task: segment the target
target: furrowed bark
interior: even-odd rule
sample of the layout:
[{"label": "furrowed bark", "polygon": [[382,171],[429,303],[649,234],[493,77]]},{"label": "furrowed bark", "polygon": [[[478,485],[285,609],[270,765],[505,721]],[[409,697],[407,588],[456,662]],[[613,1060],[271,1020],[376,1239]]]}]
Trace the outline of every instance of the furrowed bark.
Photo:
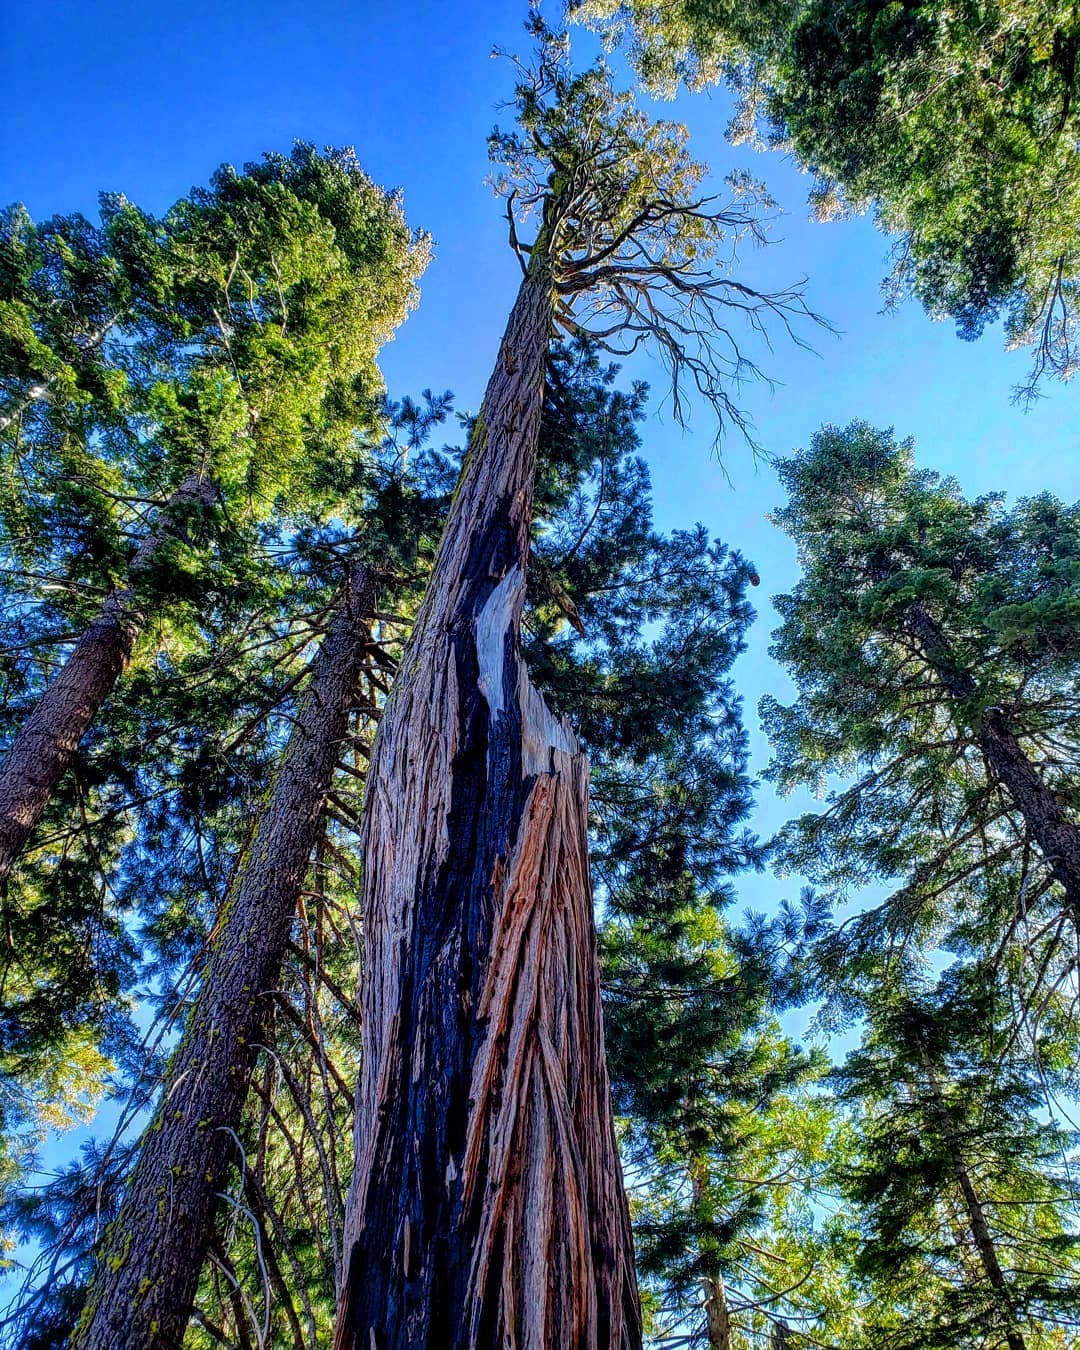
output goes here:
[{"label": "furrowed bark", "polygon": [[715,1278],[707,1278],[703,1281],[708,1342],[710,1350],[731,1350],[731,1322],[723,1279],[719,1276]]},{"label": "furrowed bark", "polygon": [[376,601],[373,574],[364,566],[351,574],[341,605],[320,648],[279,773],[260,816],[248,855],[226,900],[195,1007],[171,1063],[161,1103],[143,1138],[119,1215],[107,1231],[97,1256],[85,1311],[72,1341],[73,1350],[174,1350],[182,1343],[229,1163],[239,1161],[236,1131],[289,938],[290,928],[318,830],[324,801],[355,702]]},{"label": "furrowed bark", "polygon": [[553,717],[527,679],[520,657],[519,634],[545,362],[552,323],[552,282],[544,249],[537,246],[513,310],[472,439],[429,589],[377,733],[366,789],[363,900],[367,960],[363,994],[363,1061],[357,1099],[357,1163],[347,1206],[343,1286],[335,1343],[337,1350],[477,1350],[481,1347],[592,1350],[641,1345],[628,1215],[610,1112],[587,849],[588,762],[568,727]]},{"label": "furrowed bark", "polygon": [[[48,686],[0,762],[0,888],[5,881],[94,720],[127,665],[144,619],[131,584],[108,595],[99,614],[82,634],[59,673]],[[191,474],[170,497],[158,528],[143,541],[129,568],[132,584],[161,546],[176,533],[171,519],[179,509],[194,503],[212,504],[215,495],[211,483]]]},{"label": "furrowed bark", "polygon": [[[1080,825],[1071,820],[1050,788],[1045,783],[1000,708],[990,707],[982,710],[972,730],[990,770],[1002,784],[1022,816],[1031,838],[1035,841],[1064,891],[1074,913],[1080,917]],[[907,625],[931,668],[954,699],[961,702],[973,697],[977,689],[971,673],[954,665],[941,629],[921,605],[913,605],[907,614]]]}]

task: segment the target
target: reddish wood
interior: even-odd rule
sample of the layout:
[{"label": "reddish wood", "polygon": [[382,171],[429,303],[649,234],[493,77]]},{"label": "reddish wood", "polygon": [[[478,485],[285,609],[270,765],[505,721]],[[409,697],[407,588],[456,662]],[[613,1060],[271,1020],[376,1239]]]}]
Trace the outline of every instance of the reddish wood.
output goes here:
[{"label": "reddish wood", "polygon": [[544,371],[552,320],[552,283],[542,248],[537,248],[510,319],[472,439],[429,589],[376,736],[367,786],[363,894],[367,958],[363,994],[364,1056],[358,1093],[357,1164],[347,1208],[344,1282],[335,1344],[339,1350],[553,1347],[569,1350],[633,1350],[641,1338],[629,1223],[609,1104],[586,835],[588,764],[569,728],[551,716],[520,663],[519,637]]},{"label": "reddish wood", "polygon": [[85,736],[130,659],[134,644],[144,621],[132,584],[140,569],[148,565],[162,544],[176,533],[172,518],[178,509],[196,502],[209,504],[214,496],[211,484],[193,474],[180,485],[167,504],[158,528],[143,542],[130,566],[131,584],[108,595],[98,615],[80,637],[59,674],[51,681],[0,762],[0,888],[4,883]]},{"label": "reddish wood", "polygon": [[278,980],[304,878],[320,826],[323,804],[357,698],[359,676],[369,645],[376,590],[370,569],[357,567],[319,652],[279,772],[259,819],[245,861],[224,903],[198,998],[173,1058],[159,1108],[144,1134],[119,1215],[110,1226],[99,1249],[84,1314],[71,1343],[74,1350],[174,1350],[182,1344],[229,1165],[239,1162],[237,1132],[252,1069],[265,1037],[263,1027]]}]

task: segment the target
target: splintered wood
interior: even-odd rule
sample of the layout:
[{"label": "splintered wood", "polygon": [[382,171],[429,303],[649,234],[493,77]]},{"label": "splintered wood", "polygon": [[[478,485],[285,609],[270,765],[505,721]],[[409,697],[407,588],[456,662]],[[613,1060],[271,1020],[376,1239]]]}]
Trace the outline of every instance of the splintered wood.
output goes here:
[{"label": "splintered wood", "polygon": [[538,253],[519,294],[472,439],[427,596],[380,725],[367,788],[363,892],[367,963],[364,985],[364,1056],[357,1100],[357,1166],[347,1208],[345,1269],[336,1340],[338,1350],[508,1347],[633,1350],[641,1341],[628,1215],[610,1112],[587,846],[588,763],[569,728],[552,715],[525,675],[518,646],[551,305],[551,277]]}]

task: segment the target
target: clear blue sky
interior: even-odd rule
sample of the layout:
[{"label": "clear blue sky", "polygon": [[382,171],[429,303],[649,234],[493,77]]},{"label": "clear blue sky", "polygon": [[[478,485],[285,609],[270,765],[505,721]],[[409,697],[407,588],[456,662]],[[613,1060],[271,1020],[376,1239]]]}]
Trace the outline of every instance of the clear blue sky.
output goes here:
[{"label": "clear blue sky", "polygon": [[[99,189],[120,190],[150,211],[162,210],[225,160],[239,163],[302,138],[321,144],[352,144],[375,181],[403,188],[408,219],[435,236],[436,257],[423,283],[422,305],[387,351],[382,365],[392,394],[451,388],[461,409],[476,408],[519,274],[505,243],[500,208],[483,182],[487,169],[485,139],[512,84],[508,66],[489,57],[494,44],[523,50],[525,4],[477,0],[467,5],[377,0],[195,0],[167,6],[124,0],[42,0],[37,4],[8,2],[4,12],[0,201],[22,200],[37,218],[61,211],[93,213]],[[674,111],[691,123],[696,151],[720,173],[745,165],[767,180],[786,214],[776,225],[776,246],[745,256],[739,277],[767,287],[808,276],[810,304],[833,322],[842,336],[817,335],[817,355],[795,350],[781,338],[761,362],[780,383],[775,391],[750,387],[743,394],[765,448],[781,454],[806,441],[820,424],[859,417],[916,437],[921,463],[955,475],[970,494],[1001,488],[1018,495],[1046,489],[1077,497],[1076,410],[1080,388],[1047,387],[1048,397],[1027,415],[1009,404],[1009,390],[1027,370],[1025,353],[1004,354],[996,331],[969,345],[912,305],[890,316],[879,314],[887,242],[866,219],[823,227],[806,221],[806,183],[778,154],[755,156],[726,146],[722,99],[683,99]],[[713,422],[704,410],[684,434],[660,410],[644,429],[660,522],[668,527],[703,519],[713,532],[757,560],[762,577],[759,620],[739,673],[758,771],[768,759],[754,713],[760,693],[789,691],[765,653],[774,616],[766,600],[795,580],[789,544],[764,518],[780,498],[773,476],[734,441],[724,448],[729,485],[711,449]],[[795,887],[762,877],[741,886],[745,900],[761,907]],[[768,833],[791,809],[763,792],[757,827]],[[643,360],[632,368],[662,394],[663,373]],[[574,47],[585,59],[596,50],[594,41],[578,32]]]}]

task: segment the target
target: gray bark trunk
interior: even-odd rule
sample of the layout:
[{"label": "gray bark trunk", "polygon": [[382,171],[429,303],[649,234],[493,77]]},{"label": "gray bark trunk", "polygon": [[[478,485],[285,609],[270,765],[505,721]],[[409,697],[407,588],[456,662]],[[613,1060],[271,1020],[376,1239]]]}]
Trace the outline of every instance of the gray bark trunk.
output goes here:
[{"label": "gray bark trunk", "polygon": [[710,1350],[732,1350],[732,1331],[730,1315],[726,1298],[726,1290],[722,1278],[718,1277],[704,1280],[706,1322],[708,1339]]},{"label": "gray bark trunk", "polygon": [[22,726],[0,763],[0,885],[1,889],[82,741],[127,664],[144,620],[133,588],[139,572],[150,563],[159,547],[176,532],[171,518],[179,508],[198,502],[209,505],[215,496],[212,484],[191,474],[166,503],[158,528],[143,542],[129,567],[130,585],[112,592]]},{"label": "gray bark trunk", "polygon": [[363,904],[367,956],[363,998],[364,1053],[357,1100],[356,1169],[347,1205],[343,1289],[335,1343],[338,1350],[632,1349],[640,1344],[640,1324],[627,1209],[609,1105],[587,843],[588,763],[569,728],[552,716],[528,680],[520,658],[519,638],[544,372],[552,321],[552,282],[539,246],[511,315],[473,436],[429,588],[376,737],[366,791]]},{"label": "gray bark trunk", "polygon": [[376,607],[372,572],[361,566],[351,576],[342,602],[315,660],[310,683],[272,790],[261,812],[248,855],[225,901],[196,1004],[172,1060],[159,1109],[144,1136],[119,1214],[101,1243],[83,1317],[72,1341],[73,1350],[175,1350],[182,1342],[212,1231],[214,1214],[230,1162],[239,1162],[236,1132],[273,992],[277,985],[302,884],[319,830],[323,802],[358,694],[358,681],[370,641],[369,626]]},{"label": "gray bark trunk", "polygon": [[[710,1350],[732,1350],[732,1326],[723,1278],[719,1274],[713,1277],[706,1276],[702,1280],[707,1337]],[[708,1165],[701,1156],[691,1159],[689,1171],[693,1196],[696,1203],[700,1203],[706,1194],[708,1186]]]}]

